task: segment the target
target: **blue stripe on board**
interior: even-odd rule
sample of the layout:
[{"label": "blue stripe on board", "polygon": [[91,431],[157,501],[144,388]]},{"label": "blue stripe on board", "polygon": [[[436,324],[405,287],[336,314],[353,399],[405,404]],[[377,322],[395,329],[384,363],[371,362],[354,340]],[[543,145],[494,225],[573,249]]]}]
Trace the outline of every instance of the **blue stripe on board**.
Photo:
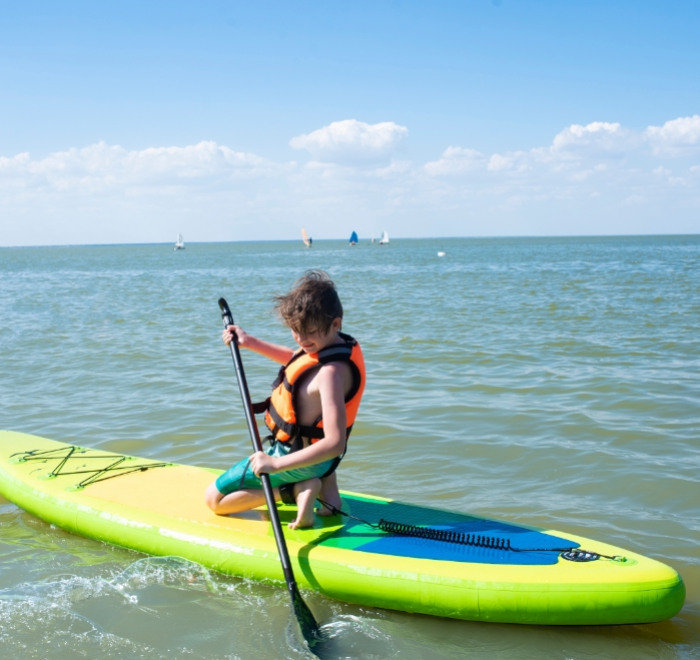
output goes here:
[{"label": "blue stripe on board", "polygon": [[378,516],[387,520],[448,531],[471,536],[486,536],[494,539],[510,541],[510,546],[516,550],[498,549],[385,533],[356,521],[350,521],[345,526],[344,535],[361,537],[366,535],[367,541],[353,546],[357,551],[401,557],[463,562],[509,565],[556,565],[561,548],[577,548],[579,544],[565,538],[548,535],[539,531],[511,524],[448,511],[420,507],[394,502],[379,506],[375,503],[355,501],[352,510],[365,520],[372,522]]}]

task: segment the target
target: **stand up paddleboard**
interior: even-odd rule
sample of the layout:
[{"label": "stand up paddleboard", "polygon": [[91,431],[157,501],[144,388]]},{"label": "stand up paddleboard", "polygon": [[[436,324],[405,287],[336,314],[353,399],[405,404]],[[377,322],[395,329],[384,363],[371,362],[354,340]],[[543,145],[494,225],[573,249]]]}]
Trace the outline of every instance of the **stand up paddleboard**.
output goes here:
[{"label": "stand up paddleboard", "polygon": [[[283,505],[278,508],[294,573],[300,586],[349,603],[467,620],[531,624],[585,625],[647,623],[674,617],[684,604],[685,588],[678,572],[660,562],[620,548],[574,535],[455,512],[414,505],[343,491],[343,514],[317,520],[312,528],[292,530],[285,525],[297,515],[294,507]],[[204,489],[221,471],[127,456],[11,431],[0,431],[0,495],[44,521],[79,535],[153,555],[183,557],[222,573],[259,580],[284,580],[277,549],[265,508],[231,516],[215,516],[204,503]]]}]

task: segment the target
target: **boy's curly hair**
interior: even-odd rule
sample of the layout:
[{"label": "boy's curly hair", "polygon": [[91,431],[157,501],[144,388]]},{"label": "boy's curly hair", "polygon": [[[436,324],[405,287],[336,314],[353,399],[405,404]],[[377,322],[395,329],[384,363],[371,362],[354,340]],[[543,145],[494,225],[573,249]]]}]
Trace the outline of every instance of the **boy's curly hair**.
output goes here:
[{"label": "boy's curly hair", "polygon": [[334,319],[343,317],[343,308],[333,282],[326,272],[319,270],[309,270],[296,282],[293,288],[289,293],[275,297],[275,309],[286,325],[292,330],[303,334],[317,332],[324,334],[328,332]]}]

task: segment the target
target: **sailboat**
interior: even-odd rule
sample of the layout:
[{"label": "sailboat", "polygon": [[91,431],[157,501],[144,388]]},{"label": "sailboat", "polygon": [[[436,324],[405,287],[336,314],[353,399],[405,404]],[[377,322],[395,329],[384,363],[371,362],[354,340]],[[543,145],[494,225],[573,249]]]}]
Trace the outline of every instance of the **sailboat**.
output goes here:
[{"label": "sailboat", "polygon": [[305,245],[310,248],[312,245],[312,240],[308,235],[304,227],[301,231],[302,237],[302,239]]},{"label": "sailboat", "polygon": [[356,231],[352,231],[352,232],[349,239],[349,244],[352,245],[356,245],[358,242],[358,235]]},{"label": "sailboat", "polygon": [[379,245],[389,244],[389,237],[387,232],[383,230],[381,237],[379,241]]},{"label": "sailboat", "polygon": [[182,234],[178,234],[177,239],[174,246],[174,250],[180,250],[185,249],[185,246]]}]

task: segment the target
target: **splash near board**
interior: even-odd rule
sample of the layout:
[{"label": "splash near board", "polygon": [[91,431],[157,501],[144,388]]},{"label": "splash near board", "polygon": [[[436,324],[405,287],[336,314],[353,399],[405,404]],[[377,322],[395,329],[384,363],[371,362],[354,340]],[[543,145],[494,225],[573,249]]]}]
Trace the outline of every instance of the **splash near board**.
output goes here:
[{"label": "splash near board", "polygon": [[[298,585],[348,603],[475,621],[556,625],[649,623],[671,618],[682,609],[686,588],[677,572],[663,563],[611,545],[574,535],[439,509],[417,506],[366,495],[343,492],[343,514],[317,519],[313,528],[292,530],[284,524],[284,533]],[[0,431],[0,494],[40,519],[77,534],[153,555],[183,557],[222,573],[260,580],[284,580],[274,540],[264,507],[235,516],[215,516],[204,503],[204,489],[222,471],[142,459],[10,431]],[[293,520],[296,508],[284,505],[278,509],[283,523]]]}]

